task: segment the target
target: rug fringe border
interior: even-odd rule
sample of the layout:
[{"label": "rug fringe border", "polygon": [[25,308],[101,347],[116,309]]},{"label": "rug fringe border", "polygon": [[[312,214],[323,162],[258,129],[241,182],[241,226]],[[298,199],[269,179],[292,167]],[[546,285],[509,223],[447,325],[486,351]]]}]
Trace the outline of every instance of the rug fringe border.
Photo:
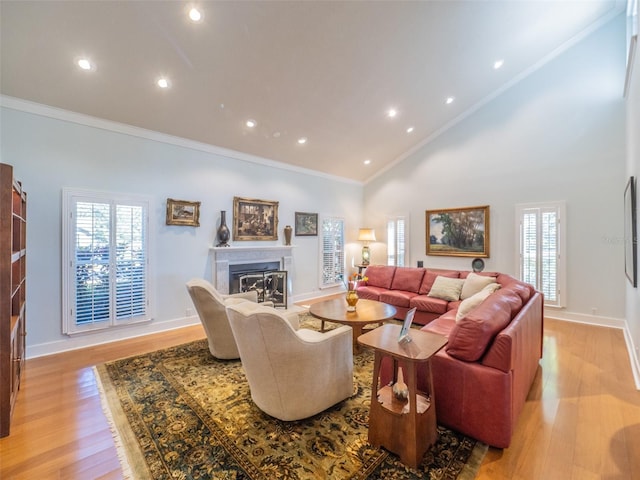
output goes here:
[{"label": "rug fringe border", "polygon": [[475,479],[488,450],[488,445],[477,440],[472,452],[458,476],[456,480],[471,480]]},{"label": "rug fringe border", "polygon": [[107,420],[115,446],[117,454],[122,470],[124,480],[133,480],[134,478],[133,473],[128,458],[126,454],[126,450],[110,408],[104,386],[97,366],[92,367],[100,397],[102,410]]}]

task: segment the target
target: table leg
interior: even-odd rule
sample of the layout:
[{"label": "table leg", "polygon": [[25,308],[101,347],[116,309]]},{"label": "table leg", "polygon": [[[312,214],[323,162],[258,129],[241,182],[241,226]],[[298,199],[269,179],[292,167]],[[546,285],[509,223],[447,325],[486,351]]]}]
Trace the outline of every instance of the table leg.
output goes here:
[{"label": "table leg", "polygon": [[357,324],[355,325],[351,325],[353,330],[353,353],[359,353],[360,351],[360,347],[357,341],[357,339],[361,334],[362,336],[363,329],[363,325],[361,324]]}]

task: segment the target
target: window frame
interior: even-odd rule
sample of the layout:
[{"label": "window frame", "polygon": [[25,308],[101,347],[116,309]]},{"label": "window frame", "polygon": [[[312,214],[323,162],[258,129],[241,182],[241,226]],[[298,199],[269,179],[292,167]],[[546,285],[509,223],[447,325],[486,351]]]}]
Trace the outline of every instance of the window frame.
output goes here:
[{"label": "window frame", "polygon": [[[62,223],[62,330],[64,334],[71,335],[83,333],[104,331],[129,325],[148,322],[153,319],[152,282],[153,276],[151,271],[152,241],[149,218],[153,206],[151,198],[146,196],[73,188],[63,188]],[[109,230],[109,245],[110,259],[109,300],[109,312],[107,320],[82,324],[76,323],[76,294],[77,290],[76,263],[77,244],[76,239],[76,222],[75,215],[78,202],[109,204],[110,213]],[[133,206],[142,208],[142,228],[144,264],[144,312],[139,315],[117,318],[117,268],[118,263],[116,254],[117,246],[114,241],[117,234],[117,217],[114,210],[119,206]]]},{"label": "window frame", "polygon": [[[516,219],[516,254],[517,278],[522,280],[524,275],[523,268],[523,217],[526,212],[536,211],[538,219],[541,213],[545,212],[554,211],[556,215],[556,293],[556,301],[552,300],[545,295],[544,302],[545,307],[565,308],[567,300],[566,279],[566,204],[563,200],[553,202],[541,202],[521,204],[516,205],[515,213]],[[541,262],[540,248],[538,245],[536,257],[536,289],[543,291],[541,283],[542,273],[540,266]],[[539,223],[536,227],[537,246],[541,235]]]}]

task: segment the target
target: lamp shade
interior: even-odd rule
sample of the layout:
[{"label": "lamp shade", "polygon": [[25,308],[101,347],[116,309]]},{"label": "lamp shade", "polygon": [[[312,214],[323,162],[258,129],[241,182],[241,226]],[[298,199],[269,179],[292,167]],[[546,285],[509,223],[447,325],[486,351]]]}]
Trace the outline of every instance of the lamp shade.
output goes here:
[{"label": "lamp shade", "polygon": [[361,241],[376,241],[375,233],[374,229],[368,228],[360,228],[359,231],[358,240]]}]

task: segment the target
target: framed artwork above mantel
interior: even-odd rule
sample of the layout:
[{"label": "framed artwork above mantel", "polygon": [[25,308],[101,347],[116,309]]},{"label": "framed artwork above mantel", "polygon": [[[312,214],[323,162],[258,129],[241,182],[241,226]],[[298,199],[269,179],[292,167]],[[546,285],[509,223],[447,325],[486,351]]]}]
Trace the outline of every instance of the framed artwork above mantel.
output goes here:
[{"label": "framed artwork above mantel", "polygon": [[238,241],[265,241],[278,239],[277,229],[278,225],[278,208],[279,202],[238,197],[234,197],[233,218],[233,240]]}]

